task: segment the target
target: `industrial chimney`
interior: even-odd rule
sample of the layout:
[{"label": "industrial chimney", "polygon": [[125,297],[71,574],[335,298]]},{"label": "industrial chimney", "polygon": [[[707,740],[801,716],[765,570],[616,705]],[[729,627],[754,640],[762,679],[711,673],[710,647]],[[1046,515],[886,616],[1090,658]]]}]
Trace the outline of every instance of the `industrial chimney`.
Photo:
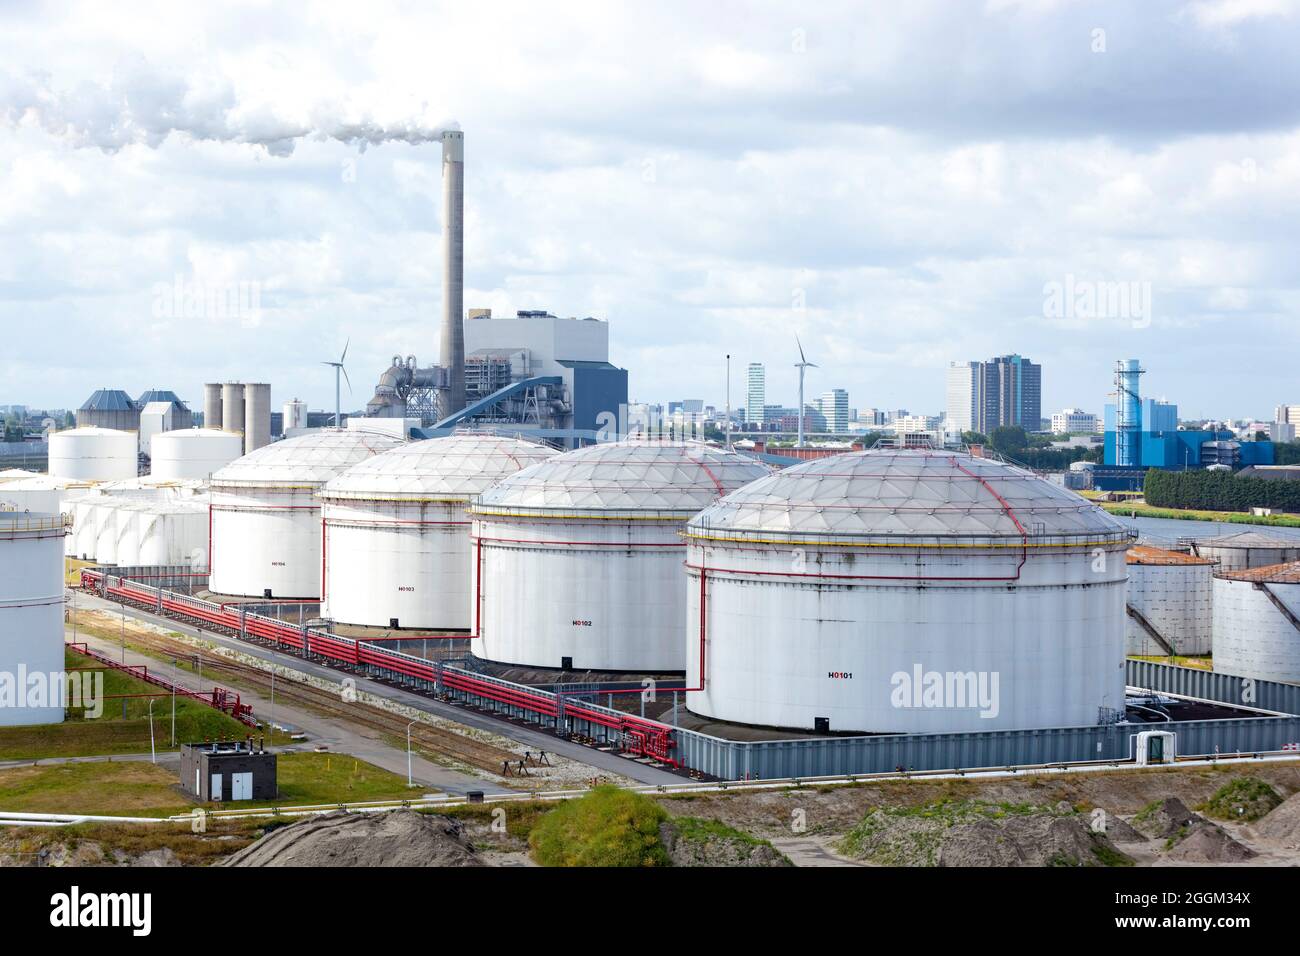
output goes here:
[{"label": "industrial chimney", "polygon": [[443,312],[440,341],[440,363],[447,371],[447,387],[438,391],[438,417],[444,418],[465,408],[465,390],[463,301],[463,131],[444,131],[442,135],[443,161]]}]

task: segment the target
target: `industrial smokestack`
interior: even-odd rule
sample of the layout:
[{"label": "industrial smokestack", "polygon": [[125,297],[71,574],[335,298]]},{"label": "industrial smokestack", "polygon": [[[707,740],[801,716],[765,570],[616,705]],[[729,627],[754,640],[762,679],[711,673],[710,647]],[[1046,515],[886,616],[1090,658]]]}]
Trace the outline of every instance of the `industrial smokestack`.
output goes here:
[{"label": "industrial smokestack", "polygon": [[440,363],[447,371],[447,387],[438,392],[438,418],[444,418],[461,410],[465,405],[465,383],[463,314],[463,132],[445,130],[442,134],[443,160],[443,287],[444,297],[440,344]]}]

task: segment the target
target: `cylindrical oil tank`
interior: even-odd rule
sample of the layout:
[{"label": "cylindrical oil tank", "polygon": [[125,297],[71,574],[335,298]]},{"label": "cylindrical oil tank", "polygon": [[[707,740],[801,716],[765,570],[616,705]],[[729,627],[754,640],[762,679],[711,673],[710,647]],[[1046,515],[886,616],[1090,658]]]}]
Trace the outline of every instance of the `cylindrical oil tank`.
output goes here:
[{"label": "cylindrical oil tank", "polygon": [[219,430],[223,429],[222,398],[222,385],[218,383],[207,383],[204,387],[204,420],[203,425],[204,429]]},{"label": "cylindrical oil tank", "polygon": [[141,514],[150,508],[148,501],[120,501],[114,509],[114,522],[116,530],[116,539],[114,547],[114,561],[120,567],[133,567],[141,564],[139,557],[139,539]]},{"label": "cylindrical oil tank", "polygon": [[1192,554],[1218,562],[1219,570],[1226,571],[1263,567],[1300,560],[1300,538],[1250,531],[1244,531],[1225,535],[1197,540],[1191,546]]},{"label": "cylindrical oil tank", "polygon": [[222,388],[222,427],[225,431],[242,434],[245,423],[245,407],[244,386],[240,383],[223,383]]},{"label": "cylindrical oil tank", "polygon": [[245,453],[250,453],[270,443],[270,427],[271,385],[263,383],[249,383],[244,385],[245,410],[244,439]]},{"label": "cylindrical oil tank", "polygon": [[203,428],[164,432],[153,438],[152,476],[156,478],[207,480],[211,475],[243,454],[243,442],[238,435],[218,429]]},{"label": "cylindrical oil tank", "polygon": [[470,499],[504,477],[557,454],[552,448],[512,438],[490,435],[466,434],[409,443],[358,463],[326,484],[321,492],[325,547],[325,602],[321,615],[348,624],[388,627],[395,618],[399,627],[462,630],[470,628],[470,550],[466,507]]},{"label": "cylindrical oil tank", "polygon": [[208,507],[204,498],[152,502],[141,506],[137,518],[138,564],[146,566],[166,566],[187,565],[200,568],[207,568]]},{"label": "cylindrical oil tank", "polygon": [[62,503],[65,490],[75,483],[66,480],[43,475],[34,475],[29,477],[17,479],[0,483],[0,507],[7,505],[18,511],[27,511],[53,514],[63,511]]},{"label": "cylindrical oil tank", "polygon": [[98,530],[97,521],[97,509],[102,503],[100,495],[88,495],[76,502],[73,517],[72,538],[74,542],[71,551],[72,556],[85,560],[94,560]]},{"label": "cylindrical oil tank", "polygon": [[135,433],[95,427],[79,428],[51,433],[49,440],[49,474],[54,477],[71,479],[100,481],[134,477],[137,473],[137,437]]},{"label": "cylindrical oil tank", "polygon": [[261,597],[268,589],[274,597],[305,599],[319,598],[322,586],[321,515],[316,492],[328,481],[358,462],[401,445],[397,438],[369,432],[328,429],[273,443],[224,467],[213,475],[210,486],[211,506],[210,590],[223,594]]},{"label": "cylindrical oil tank", "polygon": [[283,405],[282,414],[283,419],[282,427],[286,435],[290,429],[303,429],[307,427],[307,403],[296,398]]},{"label": "cylindrical oil tank", "polygon": [[783,470],[734,492],[692,519],[686,532],[686,615],[687,706],[698,715],[729,722],[813,731],[922,733],[1094,725],[1122,716],[1125,705],[1125,556],[1133,536],[1117,520],[1075,494],[1012,465],[959,452],[916,448],[885,448],[822,458]]},{"label": "cylindrical oil tank", "polygon": [[685,611],[682,587],[683,529],[687,520],[719,497],[769,473],[767,468],[752,458],[701,443],[639,440],[593,445],[536,464],[503,479],[471,503],[471,629],[479,638],[470,642],[473,654],[492,661],[535,667],[628,672],[681,672],[685,666],[681,636]]},{"label": "cylindrical oil tank", "polygon": [[1216,572],[1214,581],[1213,636],[1213,666],[1215,671],[1260,680],[1300,683],[1300,561],[1278,565]]},{"label": "cylindrical oil tank", "polygon": [[1131,656],[1164,656],[1169,654],[1195,656],[1211,654],[1214,561],[1194,555],[1138,544],[1128,550],[1126,561],[1128,570],[1126,651]]},{"label": "cylindrical oil tank", "polygon": [[94,550],[93,559],[99,564],[116,564],[117,526],[116,512],[119,507],[126,503],[127,499],[104,495],[93,512],[94,528]]},{"label": "cylindrical oil tank", "polygon": [[[0,673],[14,675],[15,706],[0,707],[0,725],[11,726],[62,722],[64,715],[62,700],[64,665],[63,607],[64,599],[63,564],[65,518],[59,514],[0,512]],[[44,675],[45,696],[43,700],[31,678],[37,674]],[[26,672],[27,679],[17,684],[20,669]]]}]

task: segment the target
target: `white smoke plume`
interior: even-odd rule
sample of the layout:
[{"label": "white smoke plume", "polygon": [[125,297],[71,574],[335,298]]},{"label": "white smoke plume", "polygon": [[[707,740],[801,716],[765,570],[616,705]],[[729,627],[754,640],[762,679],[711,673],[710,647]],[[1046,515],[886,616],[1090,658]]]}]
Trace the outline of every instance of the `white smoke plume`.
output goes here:
[{"label": "white smoke plume", "polygon": [[138,143],[155,149],[173,135],[194,140],[258,145],[277,157],[291,155],[297,141],[305,138],[330,139],[357,146],[361,150],[387,142],[416,144],[439,141],[444,130],[460,128],[455,123],[429,123],[416,119],[381,124],[368,115],[353,116],[342,105],[320,104],[302,116],[288,117],[269,109],[242,106],[231,82],[223,78],[188,78],[155,70],[140,59],[119,64],[108,83],[82,83],[71,89],[57,89],[48,74],[0,74],[0,124],[10,127],[35,126],[74,145],[113,152]]}]

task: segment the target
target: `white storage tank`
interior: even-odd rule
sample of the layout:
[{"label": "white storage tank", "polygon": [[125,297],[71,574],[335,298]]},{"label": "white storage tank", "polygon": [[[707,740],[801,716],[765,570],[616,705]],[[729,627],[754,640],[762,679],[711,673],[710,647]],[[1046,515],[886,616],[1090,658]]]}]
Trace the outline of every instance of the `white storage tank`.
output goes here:
[{"label": "white storage tank", "polygon": [[[64,716],[61,681],[64,670],[63,608],[64,602],[63,562],[65,518],[58,514],[0,512],[0,673],[11,675],[16,683],[21,668],[28,676],[27,682],[12,689],[20,696],[9,706],[0,706],[0,727],[62,722]],[[47,696],[40,700],[31,677],[42,673]]]},{"label": "white storage tank", "polygon": [[1248,678],[1300,684],[1300,561],[1278,565],[1216,572],[1214,582],[1213,639],[1213,666],[1215,671]]},{"label": "white storage tank", "polygon": [[1195,656],[1211,654],[1212,644],[1213,584],[1214,561],[1199,556],[1138,544],[1128,550],[1127,557],[1128,574],[1126,652],[1135,656],[1163,656],[1169,654]]},{"label": "white storage tank", "polygon": [[153,503],[143,508],[138,518],[138,564],[146,566],[170,566],[187,565],[194,568],[207,569],[208,508],[206,501],[200,502],[200,498]]},{"label": "white storage tank", "polygon": [[151,470],[153,477],[167,479],[207,479],[221,468],[243,455],[243,440],[240,435],[217,429],[202,428],[166,432],[155,436],[152,443]]},{"label": "white storage tank", "polygon": [[328,429],[273,443],[240,458],[214,474],[210,484],[211,508],[210,589],[216,593],[241,596],[263,596],[268,589],[275,598],[317,599],[322,592],[322,567],[320,503],[315,494],[326,482],[358,462],[401,445],[398,439],[368,432]]},{"label": "white storage tank", "polygon": [[1119,522],[1086,500],[1023,469],[954,451],[889,448],[822,458],[786,469],[729,495],[691,521],[686,532],[687,664],[687,706],[698,715],[736,723],[815,731],[925,733],[1093,725],[1122,714],[1125,703],[1125,557],[1132,535]]},{"label": "white storage tank", "polygon": [[118,503],[113,510],[116,533],[116,540],[114,548],[114,560],[116,565],[124,568],[137,566],[141,563],[139,559],[140,527],[142,514],[150,508],[149,502],[133,500],[125,500]]},{"label": "white storage tank", "polygon": [[325,601],[321,616],[348,624],[388,627],[395,618],[401,628],[464,630],[470,627],[470,549],[466,508],[469,500],[502,478],[557,454],[552,448],[517,439],[492,435],[464,434],[409,443],[360,462],[326,484],[321,492],[325,547]]},{"label": "white storage tank", "polygon": [[1245,531],[1197,540],[1191,546],[1192,554],[1218,562],[1219,569],[1225,571],[1269,566],[1292,561],[1300,560],[1300,539],[1253,531]]},{"label": "white storage tank", "polygon": [[96,427],[80,427],[50,434],[48,451],[49,473],[52,477],[100,481],[134,477],[137,473],[137,435],[132,432]]},{"label": "white storage tank", "polygon": [[89,483],[75,480],[30,474],[26,477],[16,478],[0,483],[0,506],[9,505],[15,510],[48,513],[57,513],[67,510],[64,503],[81,495],[89,487]]},{"label": "white storage tank", "polygon": [[118,508],[125,503],[126,499],[105,495],[98,503],[93,513],[94,529],[94,544],[93,559],[97,564],[108,565],[116,565],[117,541],[117,524],[116,513]]},{"label": "white storage tank", "polygon": [[471,642],[472,653],[492,661],[535,667],[634,672],[680,672],[685,666],[681,636],[684,620],[681,532],[687,520],[721,496],[770,472],[755,459],[702,443],[640,440],[594,445],[561,455],[508,476],[478,497],[471,505],[472,628],[480,638]]}]

